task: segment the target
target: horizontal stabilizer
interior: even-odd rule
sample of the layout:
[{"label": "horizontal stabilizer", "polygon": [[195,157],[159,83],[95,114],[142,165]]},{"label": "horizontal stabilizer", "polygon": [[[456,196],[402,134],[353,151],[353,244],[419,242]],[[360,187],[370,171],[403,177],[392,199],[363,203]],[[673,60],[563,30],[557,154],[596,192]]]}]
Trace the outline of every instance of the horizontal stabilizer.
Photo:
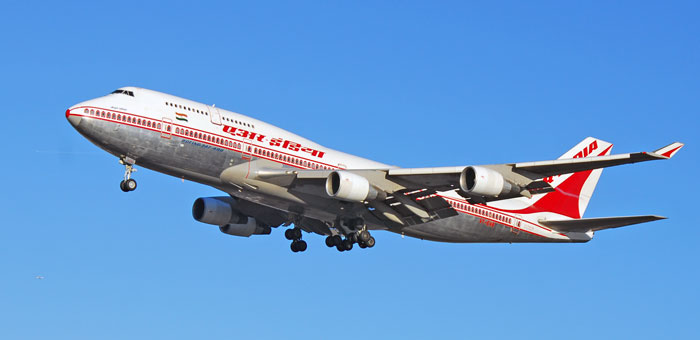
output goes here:
[{"label": "horizontal stabilizer", "polygon": [[581,232],[596,231],[605,229],[622,227],[624,226],[665,219],[666,217],[651,215],[645,215],[643,216],[629,216],[617,217],[595,218],[590,218],[566,220],[540,220],[539,223],[560,232]]}]

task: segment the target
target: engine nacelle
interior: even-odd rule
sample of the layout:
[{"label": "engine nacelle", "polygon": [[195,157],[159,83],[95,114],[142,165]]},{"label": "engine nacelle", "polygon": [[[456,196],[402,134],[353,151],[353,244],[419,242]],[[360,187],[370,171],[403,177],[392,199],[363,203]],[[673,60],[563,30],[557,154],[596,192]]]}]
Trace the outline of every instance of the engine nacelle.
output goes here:
[{"label": "engine nacelle", "polygon": [[369,182],[365,177],[346,171],[333,171],[328,177],[326,183],[326,191],[329,196],[347,201],[356,202],[362,202],[374,199],[378,196],[378,192]]},{"label": "engine nacelle", "polygon": [[247,218],[247,222],[240,224],[229,224],[223,225],[219,227],[221,232],[227,234],[237,236],[248,237],[252,235],[266,235],[271,233],[271,227],[259,223],[253,218]]},{"label": "engine nacelle", "polygon": [[247,223],[247,217],[235,211],[232,206],[236,203],[231,197],[200,197],[195,200],[192,208],[192,212],[194,219],[200,222],[220,226],[228,224],[242,224]]},{"label": "engine nacelle", "polygon": [[505,195],[510,196],[518,196],[522,190],[521,187],[505,179],[502,174],[494,170],[488,168],[476,166],[468,166],[462,172],[460,178],[460,188],[467,193],[490,197],[497,197]]}]

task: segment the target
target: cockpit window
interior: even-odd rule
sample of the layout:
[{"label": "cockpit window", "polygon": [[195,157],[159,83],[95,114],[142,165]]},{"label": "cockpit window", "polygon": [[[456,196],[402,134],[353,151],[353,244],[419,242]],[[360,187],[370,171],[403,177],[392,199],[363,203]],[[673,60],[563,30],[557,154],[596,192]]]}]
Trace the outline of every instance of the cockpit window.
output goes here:
[{"label": "cockpit window", "polygon": [[116,90],[111,93],[114,94],[122,94],[127,95],[133,97],[134,97],[134,95],[133,91],[130,91],[119,89]]}]

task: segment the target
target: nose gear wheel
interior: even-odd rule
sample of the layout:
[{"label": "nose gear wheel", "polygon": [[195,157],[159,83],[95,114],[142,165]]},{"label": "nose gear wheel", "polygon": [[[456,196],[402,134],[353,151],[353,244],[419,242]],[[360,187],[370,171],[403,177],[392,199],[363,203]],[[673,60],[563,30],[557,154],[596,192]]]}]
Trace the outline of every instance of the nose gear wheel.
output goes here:
[{"label": "nose gear wheel", "polygon": [[135,180],[131,178],[132,171],[136,173],[137,169],[133,167],[135,160],[128,158],[121,158],[119,162],[125,166],[125,170],[124,179],[120,183],[120,189],[124,192],[128,192],[133,191],[137,188],[137,184]]}]

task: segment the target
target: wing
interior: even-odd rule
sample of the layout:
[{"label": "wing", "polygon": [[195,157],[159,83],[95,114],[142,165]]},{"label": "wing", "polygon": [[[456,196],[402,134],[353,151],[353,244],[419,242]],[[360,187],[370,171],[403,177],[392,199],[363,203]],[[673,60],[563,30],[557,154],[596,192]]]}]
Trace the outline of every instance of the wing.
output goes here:
[{"label": "wing", "polygon": [[[507,177],[518,178],[510,173],[526,177],[530,180],[529,185],[533,181],[547,177],[626,164],[655,160],[668,159],[677,153],[685,144],[676,142],[652,152],[643,152],[601,156],[561,159],[545,161],[489,165],[483,166],[500,172]],[[387,170],[390,176],[413,182],[423,183],[427,185],[442,186],[452,186],[456,183],[455,179],[461,175],[466,167],[442,167],[440,168],[400,168]]]},{"label": "wing", "polygon": [[[369,206],[376,217],[400,225],[411,225],[456,215],[456,211],[436,192],[454,190],[475,204],[543,193],[555,190],[548,184],[547,177],[632,163],[670,158],[682,147],[683,143],[674,143],[653,152],[643,152],[612,155],[606,155],[612,145],[608,143],[609,147],[597,156],[571,154],[574,158],[535,162],[498,164],[494,165],[420,168],[320,170],[251,169],[246,179],[280,186],[290,191],[332,198]],[[597,139],[587,138],[584,142]],[[221,175],[224,180],[226,171]]]}]

